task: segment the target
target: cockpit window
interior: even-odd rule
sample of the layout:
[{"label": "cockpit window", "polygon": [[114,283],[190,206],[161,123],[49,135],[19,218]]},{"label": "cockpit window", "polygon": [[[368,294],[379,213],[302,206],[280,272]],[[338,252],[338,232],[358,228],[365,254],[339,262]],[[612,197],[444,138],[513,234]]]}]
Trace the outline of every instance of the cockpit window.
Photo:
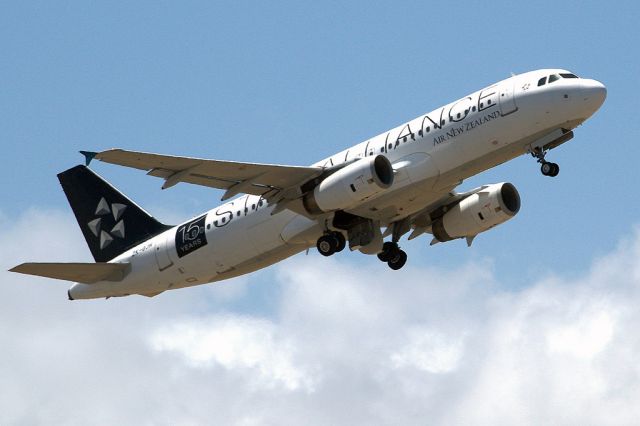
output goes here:
[{"label": "cockpit window", "polygon": [[570,79],[573,78],[579,78],[575,75],[570,73],[561,73],[560,75],[561,77]]},{"label": "cockpit window", "polygon": [[547,77],[545,77],[541,78],[538,82],[538,86],[542,86],[546,84]]},{"label": "cockpit window", "polygon": [[560,76],[556,74],[552,74],[554,75],[550,75],[549,78],[548,82],[551,83],[552,83],[560,79]]}]

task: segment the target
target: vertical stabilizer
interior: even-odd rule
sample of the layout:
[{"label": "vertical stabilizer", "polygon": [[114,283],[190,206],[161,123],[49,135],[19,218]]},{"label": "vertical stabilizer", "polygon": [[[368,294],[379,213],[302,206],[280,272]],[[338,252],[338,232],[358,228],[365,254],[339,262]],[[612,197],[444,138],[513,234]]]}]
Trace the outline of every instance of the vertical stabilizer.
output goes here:
[{"label": "vertical stabilizer", "polygon": [[170,227],[159,222],[145,211],[99,176],[82,164],[58,174],[58,178],[89,247],[96,262],[107,262],[132,247],[160,233]]}]

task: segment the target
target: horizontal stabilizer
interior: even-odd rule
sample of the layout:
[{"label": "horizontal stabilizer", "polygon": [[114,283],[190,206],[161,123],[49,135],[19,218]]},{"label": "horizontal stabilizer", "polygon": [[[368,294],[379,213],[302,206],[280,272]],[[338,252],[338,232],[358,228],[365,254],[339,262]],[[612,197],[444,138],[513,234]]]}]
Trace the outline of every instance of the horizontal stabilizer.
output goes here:
[{"label": "horizontal stabilizer", "polygon": [[11,269],[10,272],[15,272],[32,275],[70,281],[91,284],[101,281],[122,281],[130,270],[130,263],[24,263]]}]

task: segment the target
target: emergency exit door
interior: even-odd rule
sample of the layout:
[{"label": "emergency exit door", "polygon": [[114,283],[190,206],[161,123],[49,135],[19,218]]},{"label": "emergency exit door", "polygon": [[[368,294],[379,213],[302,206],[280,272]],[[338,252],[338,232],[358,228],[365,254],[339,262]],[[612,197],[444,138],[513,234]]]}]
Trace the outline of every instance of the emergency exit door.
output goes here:
[{"label": "emergency exit door", "polygon": [[158,267],[161,272],[173,265],[173,263],[169,255],[168,251],[168,247],[172,246],[166,242],[172,236],[172,232],[167,232],[163,235],[159,236],[155,249],[155,255]]}]

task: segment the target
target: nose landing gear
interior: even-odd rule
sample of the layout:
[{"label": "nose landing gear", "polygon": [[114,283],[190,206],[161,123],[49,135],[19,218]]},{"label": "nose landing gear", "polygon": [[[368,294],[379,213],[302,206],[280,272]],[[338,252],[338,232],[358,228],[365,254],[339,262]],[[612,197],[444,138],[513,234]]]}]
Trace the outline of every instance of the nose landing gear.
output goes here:
[{"label": "nose landing gear", "polygon": [[558,175],[559,171],[559,165],[555,163],[547,162],[543,162],[541,166],[541,173],[545,176],[554,177]]},{"label": "nose landing gear", "polygon": [[547,162],[545,158],[547,151],[541,148],[535,148],[530,154],[536,158],[537,158],[537,162],[541,164],[541,173],[545,176],[554,177],[558,175],[560,170],[559,165],[551,162]]}]

